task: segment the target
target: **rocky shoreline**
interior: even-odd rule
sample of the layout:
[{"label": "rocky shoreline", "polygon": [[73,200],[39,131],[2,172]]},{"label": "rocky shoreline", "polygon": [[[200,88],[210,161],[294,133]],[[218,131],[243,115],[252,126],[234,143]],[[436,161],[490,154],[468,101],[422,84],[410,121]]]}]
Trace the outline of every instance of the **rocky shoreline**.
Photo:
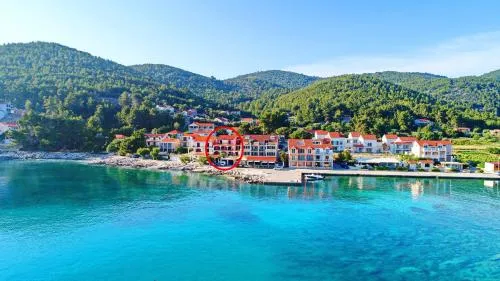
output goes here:
[{"label": "rocky shoreline", "polygon": [[133,158],[113,155],[113,156],[90,159],[86,161],[88,164],[135,168],[140,169],[166,170],[179,171],[184,171],[207,174],[208,175],[214,175],[223,176],[230,179],[250,183],[264,183],[265,179],[264,175],[258,171],[248,172],[248,169],[235,169],[228,171],[220,171],[208,165],[202,165],[196,162],[187,163],[185,164],[174,160],[168,161]]}]

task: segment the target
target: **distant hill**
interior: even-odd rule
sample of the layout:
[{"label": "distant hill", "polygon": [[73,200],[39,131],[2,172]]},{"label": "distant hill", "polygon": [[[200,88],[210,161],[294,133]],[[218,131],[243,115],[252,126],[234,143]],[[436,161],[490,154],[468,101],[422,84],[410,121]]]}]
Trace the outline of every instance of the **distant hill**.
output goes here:
[{"label": "distant hill", "polygon": [[242,75],[229,79],[225,80],[225,82],[236,86],[241,91],[250,92],[262,92],[273,88],[292,89],[299,89],[307,86],[321,78],[315,77],[292,72],[277,70],[270,70],[268,71],[263,71]]},{"label": "distant hill", "polygon": [[482,75],[480,77],[489,79],[493,79],[500,80],[500,69],[498,70],[489,72]]},{"label": "distant hill", "polygon": [[142,65],[134,65],[130,67],[140,72],[158,82],[173,85],[178,88],[185,88],[195,94],[220,103],[224,103],[235,104],[257,98],[267,91],[280,90],[292,90],[304,87],[319,79],[319,78],[291,72],[276,70],[264,71],[247,74],[224,80],[219,80],[213,77],[208,77],[167,65],[148,64]]},{"label": "distant hill", "polygon": [[129,67],[151,78],[155,81],[165,84],[170,84],[178,88],[185,88],[196,94],[200,95],[207,91],[219,91],[228,92],[234,90],[234,87],[228,85],[222,81],[212,77],[208,77],[178,68],[167,65],[159,64],[144,64],[140,65],[133,65]]},{"label": "distant hill", "polygon": [[[331,130],[341,130],[344,125],[339,123],[343,116],[352,116],[350,129],[378,134],[392,131],[409,132],[416,129],[413,123],[414,118],[428,118],[450,131],[456,126],[486,126],[485,120],[487,117],[470,109],[449,104],[433,95],[416,91],[378,78],[373,75],[343,75],[318,81],[307,87],[286,94],[271,96],[265,96],[246,105],[247,109],[257,114],[262,111],[283,110],[289,112],[299,126],[304,126],[314,124],[321,124],[325,128]],[[434,79],[433,76],[423,75],[429,79]]]},{"label": "distant hill", "polygon": [[[69,92],[86,91],[94,95],[96,99],[107,98],[115,99],[124,91],[133,92],[154,91],[160,87],[161,83],[134,69],[84,52],[55,43],[35,42],[31,43],[8,44],[0,46],[0,99],[7,99],[21,107],[28,98],[34,103],[42,103],[44,97],[53,96],[64,98]],[[186,92],[176,91],[170,88],[169,95],[180,103],[186,103],[188,99],[195,100],[201,104],[205,104],[199,98]]]},{"label": "distant hill", "polygon": [[456,78],[449,78],[442,76],[425,73],[415,73],[395,72],[389,71],[387,72],[380,72],[366,75],[372,76],[423,93],[429,94],[437,98],[448,102],[472,106],[472,107],[494,113],[498,111],[500,96],[500,71],[494,71],[481,76],[468,76]]}]

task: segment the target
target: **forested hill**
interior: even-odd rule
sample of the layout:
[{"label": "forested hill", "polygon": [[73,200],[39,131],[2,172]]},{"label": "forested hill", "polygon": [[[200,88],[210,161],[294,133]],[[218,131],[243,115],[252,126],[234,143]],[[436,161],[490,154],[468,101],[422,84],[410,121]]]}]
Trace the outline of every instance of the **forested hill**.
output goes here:
[{"label": "forested hill", "polygon": [[[298,126],[305,126],[312,125],[316,127],[320,126],[329,130],[343,130],[348,129],[379,134],[392,131],[409,132],[417,129],[413,124],[413,120],[417,118],[428,118],[436,122],[444,131],[451,132],[456,126],[484,127],[498,125],[498,119],[490,113],[483,113],[439,100],[435,96],[415,91],[396,84],[385,81],[369,75],[344,75],[318,81],[307,87],[293,92],[276,96],[263,97],[245,105],[245,108],[255,113],[266,111],[285,110],[293,117]],[[348,126],[340,122],[345,115],[353,118]]]},{"label": "forested hill", "polygon": [[247,74],[224,80],[219,80],[214,77],[208,77],[180,69],[172,66],[156,64],[145,64],[130,66],[134,69],[161,83],[173,85],[178,88],[185,88],[195,94],[205,98],[213,100],[219,103],[224,103],[234,105],[243,102],[252,100],[259,97],[263,94],[268,92],[294,90],[307,86],[320,78],[291,72],[276,70],[264,71]]},{"label": "forested hill", "polygon": [[225,80],[226,83],[236,86],[238,90],[250,93],[254,92],[256,93],[261,92],[275,88],[284,89],[291,89],[289,90],[299,89],[307,86],[319,79],[319,77],[309,76],[297,73],[278,70],[270,70],[268,71],[263,71],[237,76],[237,77]]},{"label": "forested hill", "polygon": [[480,76],[484,78],[500,80],[500,69],[498,70],[489,72],[482,75]]},{"label": "forested hill", "polygon": [[[53,96],[63,100],[68,93],[85,92],[96,100],[107,98],[115,99],[124,92],[134,92],[141,93],[157,91],[161,87],[160,83],[138,71],[111,61],[97,57],[85,52],[54,43],[36,42],[23,44],[8,44],[0,46],[0,99],[8,100],[19,106],[23,106],[25,101],[29,99],[33,105],[42,104],[45,98]],[[205,104],[201,99],[189,93],[168,89],[169,95],[175,98],[173,102],[182,103],[194,103]]]},{"label": "forested hill", "polygon": [[178,68],[167,65],[159,64],[143,64],[141,65],[135,65],[129,66],[133,69],[140,72],[158,82],[165,84],[171,84],[178,88],[185,88],[196,94],[201,95],[206,92],[218,92],[216,91],[229,92],[235,89],[234,87],[226,84],[224,82],[213,77],[208,77]]},{"label": "forested hill", "polygon": [[442,76],[424,73],[386,72],[381,72],[365,75],[373,76],[380,79],[403,86],[410,89],[431,95],[439,99],[447,102],[471,107],[493,113],[497,113],[500,97],[500,70],[491,72],[481,76],[468,76],[456,78],[449,78]]}]

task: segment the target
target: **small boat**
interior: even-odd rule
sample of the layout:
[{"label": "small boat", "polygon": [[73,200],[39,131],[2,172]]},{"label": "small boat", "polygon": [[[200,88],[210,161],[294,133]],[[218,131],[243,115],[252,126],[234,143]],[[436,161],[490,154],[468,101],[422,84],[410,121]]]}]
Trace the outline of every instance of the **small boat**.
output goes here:
[{"label": "small boat", "polygon": [[306,174],[305,177],[306,180],[309,181],[315,181],[324,179],[324,177],[320,175],[312,174]]}]

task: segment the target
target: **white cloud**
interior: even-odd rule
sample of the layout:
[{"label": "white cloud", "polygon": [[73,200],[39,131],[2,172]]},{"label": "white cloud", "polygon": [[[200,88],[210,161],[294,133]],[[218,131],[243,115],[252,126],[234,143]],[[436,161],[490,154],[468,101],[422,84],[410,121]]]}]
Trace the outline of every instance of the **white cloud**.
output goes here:
[{"label": "white cloud", "polygon": [[365,56],[357,56],[337,57],[320,62],[308,64],[291,66],[284,70],[325,77],[349,73],[365,73],[390,70],[408,72],[425,72],[455,77],[467,75],[479,75],[494,70],[500,69],[500,31],[495,32],[483,33],[473,35],[460,37],[431,46],[415,50],[410,51],[406,53],[393,55],[387,54],[377,54]]}]

